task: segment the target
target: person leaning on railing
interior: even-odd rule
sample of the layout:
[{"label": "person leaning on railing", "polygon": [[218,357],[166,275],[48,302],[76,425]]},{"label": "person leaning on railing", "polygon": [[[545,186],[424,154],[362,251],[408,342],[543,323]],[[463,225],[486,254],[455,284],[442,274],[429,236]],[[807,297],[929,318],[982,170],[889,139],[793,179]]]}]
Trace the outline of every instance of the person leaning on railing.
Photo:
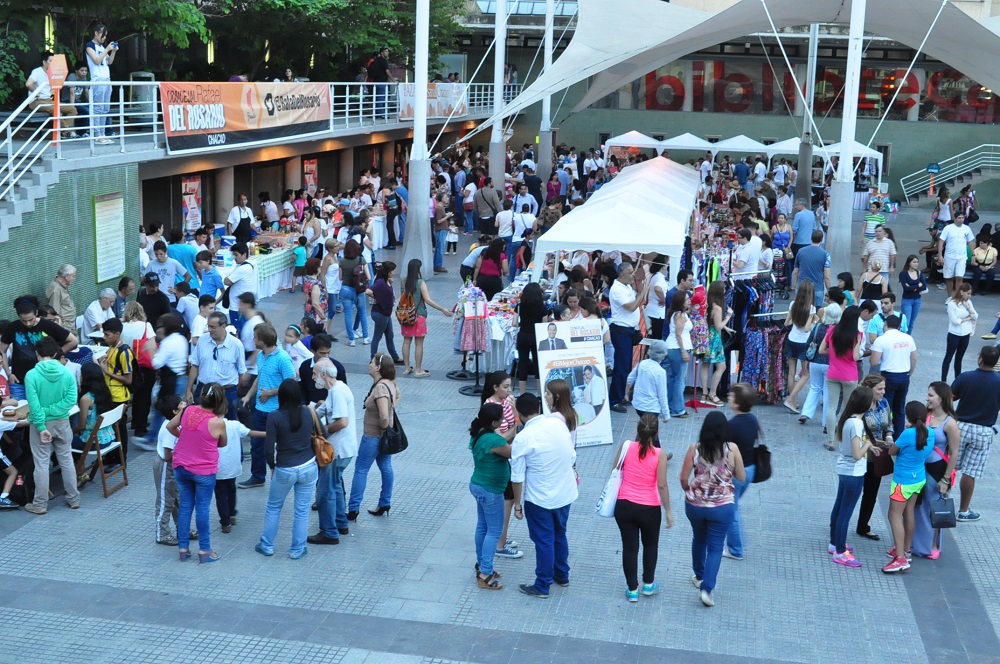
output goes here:
[{"label": "person leaning on railing", "polygon": [[[54,116],[53,94],[47,72],[53,56],[52,52],[46,51],[41,54],[41,64],[33,70],[25,82],[26,88],[32,93],[37,92],[37,96],[28,105],[29,109],[40,111]],[[60,106],[59,120],[64,123],[65,134],[73,136],[74,119],[77,114],[76,107],[72,105]]]}]

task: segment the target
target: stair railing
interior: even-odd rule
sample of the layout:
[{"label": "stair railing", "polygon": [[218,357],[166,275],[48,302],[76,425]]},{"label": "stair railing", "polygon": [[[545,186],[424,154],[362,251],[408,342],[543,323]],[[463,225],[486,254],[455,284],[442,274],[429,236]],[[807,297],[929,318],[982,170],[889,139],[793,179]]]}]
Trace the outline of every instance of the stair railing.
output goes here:
[{"label": "stair railing", "polygon": [[[933,177],[937,187],[953,179],[978,169],[1000,169],[1000,144],[983,144],[937,162],[940,169]],[[931,176],[926,169],[901,177],[900,182],[906,202],[909,203],[911,196],[928,192],[930,188]]]}]

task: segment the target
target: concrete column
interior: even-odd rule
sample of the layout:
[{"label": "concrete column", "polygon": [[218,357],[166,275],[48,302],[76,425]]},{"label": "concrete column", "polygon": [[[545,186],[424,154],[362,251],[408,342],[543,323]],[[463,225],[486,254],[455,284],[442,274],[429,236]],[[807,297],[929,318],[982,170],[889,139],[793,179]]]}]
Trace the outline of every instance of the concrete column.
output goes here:
[{"label": "concrete column", "polygon": [[427,88],[429,77],[428,57],[429,53],[429,22],[430,0],[417,0],[415,26],[415,63],[414,80],[416,91],[414,100],[415,104],[413,142],[409,164],[407,225],[404,237],[401,273],[412,259],[420,259],[422,268],[422,277],[434,278],[430,218],[430,180],[432,171],[427,143]]},{"label": "concrete column", "polygon": [[394,141],[390,140],[380,145],[379,156],[379,167],[380,175],[393,171],[394,149]]},{"label": "concrete column", "polygon": [[215,174],[215,200],[216,198],[214,221],[224,222],[228,217],[229,212],[236,203],[235,198],[236,194],[235,190],[234,171],[232,167],[218,169]]},{"label": "concrete column", "polygon": [[[682,105],[682,112],[689,112],[693,111],[694,89],[693,62],[684,60],[683,62],[684,70],[684,99]],[[672,137],[668,135],[667,138]]]},{"label": "concrete column", "polygon": [[[290,189],[297,190],[303,188],[302,167],[302,158],[300,156],[287,159],[284,164],[284,189]],[[277,197],[271,197],[277,201]]]},{"label": "concrete column", "polygon": [[351,147],[341,149],[338,153],[339,163],[339,169],[338,188],[342,191],[349,191],[354,185],[354,149]]},{"label": "concrete column", "polygon": [[[499,114],[504,105],[504,83],[505,57],[507,29],[507,0],[497,0],[495,14],[494,77],[494,114]],[[502,189],[505,172],[505,147],[503,135],[503,120],[498,120],[492,128],[489,151],[489,174],[493,179],[495,184]]]}]

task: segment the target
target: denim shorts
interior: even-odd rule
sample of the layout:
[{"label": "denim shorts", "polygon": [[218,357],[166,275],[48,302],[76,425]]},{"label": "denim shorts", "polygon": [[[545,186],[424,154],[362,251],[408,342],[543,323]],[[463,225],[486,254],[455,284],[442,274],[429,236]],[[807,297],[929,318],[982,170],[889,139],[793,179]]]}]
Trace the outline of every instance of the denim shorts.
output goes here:
[{"label": "denim shorts", "polygon": [[807,361],[806,352],[808,346],[807,342],[795,342],[786,340],[786,354],[789,359],[794,359],[802,361]]}]

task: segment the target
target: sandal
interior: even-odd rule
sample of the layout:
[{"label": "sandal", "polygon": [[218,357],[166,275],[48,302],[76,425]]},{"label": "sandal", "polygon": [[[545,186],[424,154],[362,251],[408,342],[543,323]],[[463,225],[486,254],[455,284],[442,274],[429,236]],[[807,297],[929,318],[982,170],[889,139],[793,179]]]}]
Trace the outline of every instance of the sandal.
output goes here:
[{"label": "sandal", "polygon": [[824,445],[825,449],[832,452],[836,450],[835,449],[834,445],[830,442],[825,442]]},{"label": "sandal", "polygon": [[[480,568],[479,563],[475,563],[474,576],[479,577]],[[494,570],[494,571],[491,577],[499,579],[503,575],[498,571]]]},{"label": "sandal", "polygon": [[495,575],[484,576],[484,575],[477,573],[477,584],[480,589],[499,590],[503,588],[503,584],[499,582]]},{"label": "sandal", "polygon": [[710,402],[716,405],[723,405],[725,402],[720,399],[717,396],[713,395],[712,396],[708,398]]},{"label": "sandal", "polygon": [[418,378],[428,377],[431,375],[429,371],[424,370],[424,371],[416,373],[414,373],[414,376]]},{"label": "sandal", "polygon": [[412,373],[413,371],[413,369],[409,367],[406,367],[403,373],[407,375]]}]

